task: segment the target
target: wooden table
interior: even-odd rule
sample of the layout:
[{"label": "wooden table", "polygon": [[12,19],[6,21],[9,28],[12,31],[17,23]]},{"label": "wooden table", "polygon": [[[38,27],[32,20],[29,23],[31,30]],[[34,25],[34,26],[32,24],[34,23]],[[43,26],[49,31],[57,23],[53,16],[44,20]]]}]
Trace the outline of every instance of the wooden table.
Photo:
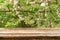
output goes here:
[{"label": "wooden table", "polygon": [[45,39],[46,40],[60,40],[60,28],[50,28],[46,29],[42,28],[41,29],[39,28],[0,28],[0,40],[4,40],[2,39],[7,40],[8,39],[9,40],[13,39],[14,40],[41,40],[39,39],[43,40]]}]

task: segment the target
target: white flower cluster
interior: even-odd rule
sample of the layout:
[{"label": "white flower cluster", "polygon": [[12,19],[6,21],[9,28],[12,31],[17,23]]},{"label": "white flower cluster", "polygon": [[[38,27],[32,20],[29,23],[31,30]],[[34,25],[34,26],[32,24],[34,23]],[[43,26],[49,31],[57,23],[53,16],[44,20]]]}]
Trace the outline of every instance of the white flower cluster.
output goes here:
[{"label": "white flower cluster", "polygon": [[14,0],[14,6],[16,6],[18,2],[18,0]]},{"label": "white flower cluster", "polygon": [[44,7],[48,5],[48,2],[43,2],[39,5],[43,7]]},{"label": "white flower cluster", "polygon": [[44,3],[43,1],[40,6],[41,6],[45,7],[46,5],[45,1]]}]

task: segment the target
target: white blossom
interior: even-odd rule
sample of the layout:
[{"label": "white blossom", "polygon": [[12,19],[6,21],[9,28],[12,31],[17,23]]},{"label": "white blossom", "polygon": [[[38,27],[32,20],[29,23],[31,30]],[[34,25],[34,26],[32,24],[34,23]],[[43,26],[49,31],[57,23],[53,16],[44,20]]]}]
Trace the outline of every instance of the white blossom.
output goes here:
[{"label": "white blossom", "polygon": [[48,17],[48,14],[45,14],[45,17]]},{"label": "white blossom", "polygon": [[21,19],[21,21],[25,19],[21,16],[23,15],[18,15],[20,21]]},{"label": "white blossom", "polygon": [[21,17],[20,17],[19,18],[21,21],[25,19]]},{"label": "white blossom", "polygon": [[44,6],[42,7],[46,6],[46,4],[44,1],[42,4],[41,2],[41,6]]},{"label": "white blossom", "polygon": [[18,0],[14,0],[14,6],[16,6],[18,2]]}]

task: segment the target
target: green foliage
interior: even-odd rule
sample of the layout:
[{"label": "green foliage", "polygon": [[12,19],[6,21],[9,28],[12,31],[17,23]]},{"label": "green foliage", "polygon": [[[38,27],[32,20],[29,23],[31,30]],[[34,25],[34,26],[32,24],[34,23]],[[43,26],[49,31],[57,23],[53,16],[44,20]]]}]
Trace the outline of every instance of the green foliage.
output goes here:
[{"label": "green foliage", "polygon": [[59,4],[60,1],[58,0],[52,0],[48,1],[48,4],[46,0],[41,0],[43,1],[39,0],[0,0],[0,27],[3,28],[3,27],[6,28],[18,28],[19,27],[26,28],[24,27],[29,28],[27,27],[32,28],[38,28],[36,27],[41,28],[51,28],[60,27],[60,2]]}]

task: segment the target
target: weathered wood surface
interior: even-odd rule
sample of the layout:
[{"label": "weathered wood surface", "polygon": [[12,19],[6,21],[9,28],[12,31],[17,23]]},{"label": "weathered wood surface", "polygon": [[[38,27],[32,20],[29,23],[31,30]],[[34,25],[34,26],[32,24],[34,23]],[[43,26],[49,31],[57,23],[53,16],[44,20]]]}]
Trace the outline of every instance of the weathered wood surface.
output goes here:
[{"label": "weathered wood surface", "polygon": [[42,36],[43,37],[49,37],[47,36],[51,37],[55,37],[53,36],[57,37],[58,36],[59,38],[60,34],[60,29],[56,28],[53,28],[49,29],[51,28],[46,29],[34,28],[0,28],[0,37],[38,37]]}]

